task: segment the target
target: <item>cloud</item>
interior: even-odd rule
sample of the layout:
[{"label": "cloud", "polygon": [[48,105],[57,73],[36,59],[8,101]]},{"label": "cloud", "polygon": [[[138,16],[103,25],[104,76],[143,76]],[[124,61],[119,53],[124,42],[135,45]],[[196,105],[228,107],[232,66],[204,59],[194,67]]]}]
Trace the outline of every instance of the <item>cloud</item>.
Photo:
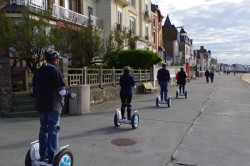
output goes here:
[{"label": "cloud", "polygon": [[249,4],[250,4],[249,0],[192,0],[192,4],[190,1],[184,0],[167,1],[165,0],[152,0],[152,3],[158,4],[159,7],[162,13],[165,17],[169,15],[172,24],[176,26],[184,26],[185,30],[190,38],[194,40],[194,48],[197,49],[201,46],[205,46],[205,48],[212,51],[212,56],[216,57],[223,62],[223,60],[227,59],[227,63],[234,63],[237,58],[239,62],[242,57],[244,64],[250,64],[250,35],[249,31],[250,23],[249,14],[250,16]]}]

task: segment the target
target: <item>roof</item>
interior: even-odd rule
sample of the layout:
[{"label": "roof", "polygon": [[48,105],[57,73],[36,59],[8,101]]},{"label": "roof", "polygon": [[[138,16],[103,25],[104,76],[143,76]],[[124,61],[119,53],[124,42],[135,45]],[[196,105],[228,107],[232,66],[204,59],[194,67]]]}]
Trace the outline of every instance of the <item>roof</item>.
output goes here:
[{"label": "roof", "polygon": [[171,22],[168,15],[167,15],[164,25],[164,26],[168,26],[171,25]]}]

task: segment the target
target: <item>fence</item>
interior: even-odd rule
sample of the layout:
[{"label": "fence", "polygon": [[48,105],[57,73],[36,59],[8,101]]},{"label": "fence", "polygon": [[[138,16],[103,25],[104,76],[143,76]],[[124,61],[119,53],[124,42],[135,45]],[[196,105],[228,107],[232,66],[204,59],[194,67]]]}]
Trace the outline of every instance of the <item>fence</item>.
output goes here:
[{"label": "fence", "polygon": [[[68,85],[79,84],[85,85],[86,84],[90,84],[91,87],[96,86],[103,87],[103,85],[112,85],[114,86],[119,83],[119,80],[123,73],[123,69],[101,69],[103,68],[97,69],[89,69],[85,67],[86,68],[69,68],[68,71]],[[153,79],[151,70],[131,69],[131,74],[136,82],[143,82],[152,81]]]}]

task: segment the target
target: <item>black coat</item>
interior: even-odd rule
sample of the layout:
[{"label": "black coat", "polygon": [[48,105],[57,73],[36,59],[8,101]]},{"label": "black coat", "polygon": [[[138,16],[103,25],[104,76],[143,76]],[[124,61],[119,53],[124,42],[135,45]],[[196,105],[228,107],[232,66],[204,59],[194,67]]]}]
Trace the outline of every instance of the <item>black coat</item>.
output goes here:
[{"label": "black coat", "polygon": [[178,80],[178,84],[185,84],[186,82],[186,75],[185,71],[180,71],[179,74],[177,82]]},{"label": "black coat", "polygon": [[159,69],[157,74],[157,78],[159,83],[161,82],[165,82],[170,80],[170,75],[169,71],[165,68],[161,68],[163,69]]},{"label": "black coat", "polygon": [[34,74],[33,81],[33,85],[36,101],[36,107],[37,111],[42,112],[60,112],[62,108],[62,98],[59,93],[60,89],[65,86],[62,76],[59,70],[54,66],[46,63],[41,66]]}]

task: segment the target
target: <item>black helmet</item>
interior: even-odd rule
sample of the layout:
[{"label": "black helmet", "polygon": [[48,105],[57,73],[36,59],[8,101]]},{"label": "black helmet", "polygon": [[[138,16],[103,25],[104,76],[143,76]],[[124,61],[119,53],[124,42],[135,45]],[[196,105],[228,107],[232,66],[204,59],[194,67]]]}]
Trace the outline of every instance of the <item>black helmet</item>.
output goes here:
[{"label": "black helmet", "polygon": [[45,59],[50,60],[54,59],[58,59],[60,57],[58,52],[56,51],[45,51]]}]

